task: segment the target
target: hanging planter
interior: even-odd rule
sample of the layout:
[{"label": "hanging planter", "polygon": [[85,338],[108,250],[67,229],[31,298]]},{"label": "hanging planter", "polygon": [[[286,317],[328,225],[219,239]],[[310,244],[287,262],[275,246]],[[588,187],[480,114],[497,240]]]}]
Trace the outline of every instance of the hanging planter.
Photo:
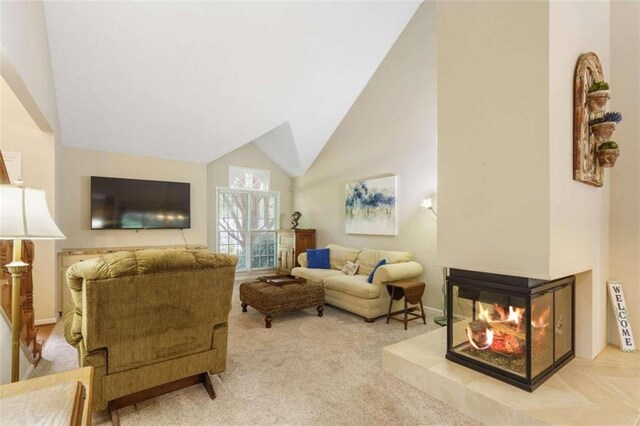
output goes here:
[{"label": "hanging planter", "polygon": [[609,141],[601,144],[598,148],[596,152],[597,159],[600,166],[605,167],[613,167],[615,164],[619,155],[619,148],[617,143],[613,141]]},{"label": "hanging planter", "polygon": [[593,84],[589,87],[587,97],[587,106],[589,114],[596,114],[600,115],[604,114],[607,103],[610,98],[610,92],[608,82],[601,81]]},{"label": "hanging planter", "polygon": [[616,124],[622,120],[622,114],[618,112],[607,112],[601,117],[596,118],[590,121],[589,123],[591,131],[598,141],[608,141],[611,137],[616,127]]}]

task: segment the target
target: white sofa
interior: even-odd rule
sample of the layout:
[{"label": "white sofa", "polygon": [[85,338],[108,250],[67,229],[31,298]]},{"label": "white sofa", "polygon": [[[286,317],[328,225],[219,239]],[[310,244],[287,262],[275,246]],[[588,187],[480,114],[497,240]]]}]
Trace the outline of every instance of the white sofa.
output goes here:
[{"label": "white sofa", "polygon": [[[390,297],[385,284],[389,282],[412,279],[417,279],[423,272],[423,266],[411,260],[412,252],[389,251],[366,249],[362,250],[331,244],[326,247],[330,249],[330,259],[331,269],[312,269],[307,267],[307,254],[303,253],[299,255],[298,262],[303,266],[294,268],[290,274],[323,286],[325,291],[325,299],[326,303],[364,317],[366,322],[373,322],[376,318],[387,314],[389,306]],[[341,270],[347,260],[360,264],[358,274],[351,276],[344,274]],[[387,264],[379,267],[374,274],[373,283],[368,283],[367,278],[377,263],[383,259],[387,259]],[[393,310],[402,309],[403,301],[394,301]]]}]

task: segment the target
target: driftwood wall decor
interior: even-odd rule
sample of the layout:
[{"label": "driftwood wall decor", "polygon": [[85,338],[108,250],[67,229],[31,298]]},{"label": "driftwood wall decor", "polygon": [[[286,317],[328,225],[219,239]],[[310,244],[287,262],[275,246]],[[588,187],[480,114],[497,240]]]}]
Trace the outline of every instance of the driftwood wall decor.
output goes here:
[{"label": "driftwood wall decor", "polygon": [[603,168],[599,165],[596,157],[597,143],[595,136],[591,133],[589,125],[590,115],[587,103],[588,88],[595,82],[603,81],[604,77],[600,61],[596,53],[590,52],[580,56],[577,63],[575,72],[574,95],[574,180],[598,187],[603,186]]}]

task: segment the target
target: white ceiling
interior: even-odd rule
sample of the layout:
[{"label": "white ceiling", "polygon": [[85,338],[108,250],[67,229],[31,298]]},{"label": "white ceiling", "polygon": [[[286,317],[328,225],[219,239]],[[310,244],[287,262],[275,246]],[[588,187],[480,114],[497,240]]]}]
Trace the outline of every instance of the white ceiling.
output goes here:
[{"label": "white ceiling", "polygon": [[199,162],[209,162],[261,136],[259,147],[292,175],[303,174],[313,162],[418,7],[418,2],[66,2],[48,1],[45,5],[63,145]]}]

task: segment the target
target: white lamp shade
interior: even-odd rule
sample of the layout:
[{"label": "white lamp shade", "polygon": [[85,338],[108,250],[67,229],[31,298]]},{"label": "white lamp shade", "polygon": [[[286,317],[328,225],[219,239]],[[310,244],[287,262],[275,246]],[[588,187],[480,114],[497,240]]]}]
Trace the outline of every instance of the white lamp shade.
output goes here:
[{"label": "white lamp shade", "polygon": [[433,205],[432,203],[432,199],[430,198],[426,198],[428,199],[424,199],[420,205],[422,205],[420,206],[427,209],[431,209]]},{"label": "white lamp shade", "polygon": [[13,185],[0,185],[0,239],[64,239],[65,237],[59,229],[50,215],[46,202],[44,190]]}]

